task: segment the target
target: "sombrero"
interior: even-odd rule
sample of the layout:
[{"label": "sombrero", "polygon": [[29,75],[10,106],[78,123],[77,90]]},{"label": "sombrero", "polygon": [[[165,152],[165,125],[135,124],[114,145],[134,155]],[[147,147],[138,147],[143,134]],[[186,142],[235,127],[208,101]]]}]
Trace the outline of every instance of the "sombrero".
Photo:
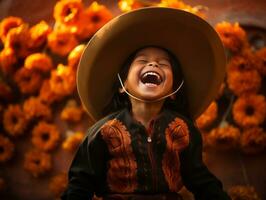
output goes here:
[{"label": "sombrero", "polygon": [[194,119],[198,117],[207,107],[216,96],[220,86],[224,79],[226,59],[224,49],[221,40],[211,25],[201,18],[186,11],[171,8],[153,7],[147,7],[128,12],[114,18],[97,31],[88,43],[82,55],[77,72],[77,87],[80,98],[84,107],[88,113],[93,119],[97,120],[103,117],[103,109],[110,101],[114,92],[112,88],[122,65],[131,53],[143,46],[156,45],[167,49],[173,53],[178,59],[181,65],[186,86],[189,104],[189,112]]}]

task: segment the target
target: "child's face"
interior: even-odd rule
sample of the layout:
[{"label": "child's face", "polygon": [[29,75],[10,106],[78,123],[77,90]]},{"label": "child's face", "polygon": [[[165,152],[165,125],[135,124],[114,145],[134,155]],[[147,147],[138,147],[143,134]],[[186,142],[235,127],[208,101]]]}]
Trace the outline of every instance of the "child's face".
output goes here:
[{"label": "child's face", "polygon": [[125,88],[132,94],[142,99],[147,100],[155,100],[164,96],[172,92],[173,84],[173,78],[172,67],[170,63],[170,58],[167,52],[159,48],[152,47],[148,47],[138,51],[136,55],[131,64],[125,84]]}]

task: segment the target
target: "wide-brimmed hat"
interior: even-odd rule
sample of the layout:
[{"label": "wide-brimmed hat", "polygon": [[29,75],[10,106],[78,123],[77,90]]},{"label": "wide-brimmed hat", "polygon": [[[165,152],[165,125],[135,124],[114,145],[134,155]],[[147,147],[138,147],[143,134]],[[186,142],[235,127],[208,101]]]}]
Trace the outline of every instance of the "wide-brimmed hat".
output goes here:
[{"label": "wide-brimmed hat", "polygon": [[103,109],[111,100],[114,93],[113,86],[117,78],[117,74],[120,70],[122,65],[132,52],[144,46],[159,46],[167,49],[177,57],[181,65],[187,92],[189,104],[189,112],[194,119],[198,117],[207,107],[216,96],[220,86],[224,79],[226,59],[224,49],[221,41],[218,35],[211,25],[201,18],[193,14],[186,11],[171,8],[153,7],[147,7],[128,12],[114,18],[102,27],[89,41],[83,53],[78,67],[77,76],[77,85],[78,93],[86,110],[93,119],[97,120],[103,117]]}]

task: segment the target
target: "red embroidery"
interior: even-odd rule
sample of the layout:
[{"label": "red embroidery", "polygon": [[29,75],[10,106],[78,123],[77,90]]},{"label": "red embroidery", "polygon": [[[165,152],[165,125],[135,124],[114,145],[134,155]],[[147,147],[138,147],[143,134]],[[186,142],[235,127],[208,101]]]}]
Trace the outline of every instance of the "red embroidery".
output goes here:
[{"label": "red embroidery", "polygon": [[107,181],[111,191],[116,192],[124,193],[133,192],[137,187],[137,165],[135,156],[132,149],[131,142],[131,137],[125,126],[117,119],[113,119],[105,123],[101,129],[101,133],[104,139],[108,146],[109,151],[113,158],[109,162],[109,166],[107,174]]},{"label": "red embroidery", "polygon": [[183,185],[180,173],[180,169],[179,152],[183,150],[189,143],[189,130],[187,124],[180,118],[175,118],[175,120],[169,124],[169,125],[165,132],[166,142],[166,150],[163,157],[162,166],[163,171],[170,190],[174,192],[178,192],[181,188]]}]

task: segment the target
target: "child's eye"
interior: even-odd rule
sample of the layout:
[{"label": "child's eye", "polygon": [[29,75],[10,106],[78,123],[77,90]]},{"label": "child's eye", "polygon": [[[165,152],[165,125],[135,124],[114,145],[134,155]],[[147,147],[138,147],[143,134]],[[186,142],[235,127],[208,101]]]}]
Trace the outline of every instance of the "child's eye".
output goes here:
[{"label": "child's eye", "polygon": [[160,64],[159,62],[159,65],[164,66],[170,66],[170,64],[165,62],[161,62]]},{"label": "child's eye", "polygon": [[137,60],[137,62],[144,63],[148,62],[146,61],[148,60],[141,59],[139,60]]}]

